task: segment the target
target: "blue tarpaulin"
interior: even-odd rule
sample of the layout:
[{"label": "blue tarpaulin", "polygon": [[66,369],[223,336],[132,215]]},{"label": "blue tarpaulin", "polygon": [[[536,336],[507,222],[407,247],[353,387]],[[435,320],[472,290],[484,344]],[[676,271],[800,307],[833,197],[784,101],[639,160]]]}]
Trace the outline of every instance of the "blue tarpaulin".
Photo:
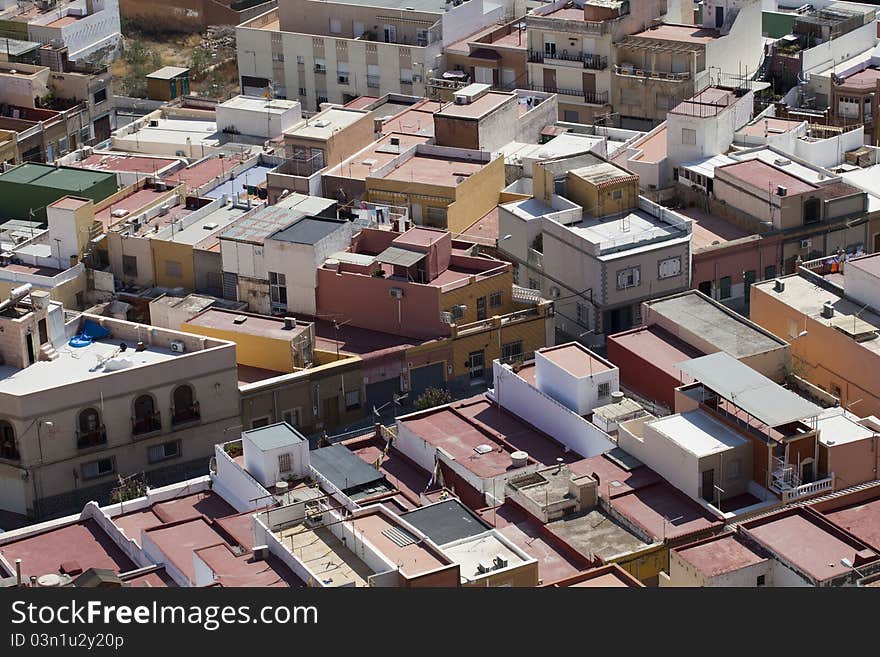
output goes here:
[{"label": "blue tarpaulin", "polygon": [[110,334],[110,330],[103,327],[91,320],[85,320],[81,335],[92,340],[97,340],[106,337]]}]

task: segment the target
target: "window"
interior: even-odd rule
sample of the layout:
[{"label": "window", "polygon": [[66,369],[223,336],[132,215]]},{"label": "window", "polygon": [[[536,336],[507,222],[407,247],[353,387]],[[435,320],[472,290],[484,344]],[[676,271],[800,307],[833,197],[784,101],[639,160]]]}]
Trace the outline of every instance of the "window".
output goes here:
[{"label": "window", "polygon": [[587,326],[589,319],[589,315],[587,307],[583,304],[579,303],[576,303],[576,319],[577,323],[583,326]]},{"label": "window", "polygon": [[93,93],[93,104],[97,105],[107,100],[108,95],[106,90],[108,89],[104,88],[97,91]]},{"label": "window", "polygon": [[765,267],[764,274],[764,280],[776,278],[777,270],[775,265],[770,265]]},{"label": "window", "polygon": [[617,276],[617,289],[621,290],[638,286],[640,282],[640,271],[639,267],[631,267],[618,271]]},{"label": "window", "polygon": [[486,304],[486,296],[476,298],[476,306],[477,320],[481,320],[486,319],[487,315]]},{"label": "window", "polygon": [[115,464],[113,458],[106,458],[99,460],[82,464],[81,469],[83,480],[93,479],[115,473]]},{"label": "window", "polygon": [[720,290],[719,297],[721,299],[725,299],[730,298],[732,294],[731,285],[731,277],[729,276],[720,278],[719,285]]},{"label": "window", "polygon": [[338,84],[349,84],[349,69],[348,62],[337,62],[337,68]]},{"label": "window", "polygon": [[622,198],[622,191],[620,190],[613,190],[612,193],[612,199],[615,200],[621,200]]},{"label": "window", "polygon": [[194,398],[194,392],[192,387],[186,383],[175,388],[172,395],[173,412],[172,419],[172,423],[180,423],[194,421],[200,419],[200,410],[198,402]]},{"label": "window", "polygon": [[148,462],[152,464],[180,456],[181,454],[181,448],[180,441],[171,441],[161,444],[152,446],[148,448]]},{"label": "window", "polygon": [[610,397],[611,392],[610,387],[610,382],[603,382],[598,385],[598,398],[601,400]]},{"label": "window", "polygon": [[342,32],[341,21],[340,19],[330,18],[330,34],[339,34]]},{"label": "window", "polygon": [[137,259],[135,256],[131,256],[123,255],[122,260],[123,276],[129,276],[136,277],[138,274]]},{"label": "window", "polygon": [[296,60],[298,65],[299,64],[304,64],[304,56],[300,55],[297,55]]},{"label": "window", "polygon": [[182,266],[180,262],[171,260],[165,260],[165,272],[166,276],[174,278],[182,278]]},{"label": "window", "polygon": [[266,417],[256,418],[251,421],[251,428],[254,429],[267,426],[271,419],[267,416]]},{"label": "window", "polygon": [[514,262],[516,263],[512,263],[512,280],[514,284],[519,285],[519,277],[520,267],[518,262]]},{"label": "window", "polygon": [[291,457],[290,453],[284,453],[278,455],[278,469],[279,473],[286,473],[292,471],[291,462]]},{"label": "window", "polygon": [[692,129],[682,128],[681,135],[681,143],[685,145],[696,145],[696,131]]},{"label": "window", "polygon": [[658,266],[658,277],[661,279],[671,278],[677,276],[681,273],[681,261],[680,257],[673,257],[675,258],[670,258],[659,261]]},{"label": "window", "polygon": [[134,434],[145,434],[161,430],[160,414],[155,410],[155,401],[151,395],[146,394],[137,397],[134,403],[134,415],[132,419],[132,430]]},{"label": "window", "polygon": [[286,275],[274,272],[269,272],[270,295],[270,299],[273,305],[280,306],[286,308],[287,304],[286,281]]},{"label": "window", "polygon": [[489,303],[490,301],[490,307],[495,308],[502,306],[503,302],[503,295],[501,291],[500,291],[490,293]]},{"label": "window", "polygon": [[324,59],[316,58],[314,66],[315,73],[322,74],[326,74],[326,60]]},{"label": "window", "polygon": [[539,280],[530,277],[528,280],[528,285],[529,289],[539,290],[541,289],[541,285]]},{"label": "window", "polygon": [[710,297],[712,296],[712,281],[703,281],[698,284],[698,291]]},{"label": "window", "polygon": [[400,68],[400,79],[401,83],[406,84],[412,84],[413,80],[413,72],[411,68]]},{"label": "window", "polygon": [[272,61],[277,62],[284,62],[284,54],[282,53],[272,53]]},{"label": "window", "polygon": [[555,56],[556,52],[556,46],[555,42],[551,41],[545,41],[544,48],[545,56],[551,57]]},{"label": "window", "polygon": [[578,111],[573,110],[563,110],[563,121],[571,123],[578,123],[580,119]]},{"label": "window", "polygon": [[300,409],[299,408],[295,409],[289,409],[282,412],[282,420],[294,428],[298,428],[300,425]]},{"label": "window", "polygon": [[505,344],[502,347],[502,358],[503,362],[513,362],[522,359],[523,353],[523,344],[521,340]]},{"label": "window", "polygon": [[729,478],[739,478],[741,475],[741,464],[740,459],[731,459],[724,464],[724,468],[726,471],[726,476]]},{"label": "window", "polygon": [[345,401],[347,410],[354,409],[360,407],[360,390],[356,389],[345,393]]},{"label": "window", "polygon": [[765,575],[758,575],[756,579],[756,585],[757,587],[761,587],[765,586]]},{"label": "window", "polygon": [[15,433],[11,424],[6,421],[0,421],[0,458],[10,460],[19,460],[20,456],[16,446]]},{"label": "window", "polygon": [[306,88],[304,88],[300,87],[298,90],[299,95],[304,97],[307,96],[307,92]]},{"label": "window", "polygon": [[92,447],[106,443],[106,432],[101,424],[99,412],[94,408],[88,408],[81,411],[78,416],[77,425],[77,448],[83,449]]}]

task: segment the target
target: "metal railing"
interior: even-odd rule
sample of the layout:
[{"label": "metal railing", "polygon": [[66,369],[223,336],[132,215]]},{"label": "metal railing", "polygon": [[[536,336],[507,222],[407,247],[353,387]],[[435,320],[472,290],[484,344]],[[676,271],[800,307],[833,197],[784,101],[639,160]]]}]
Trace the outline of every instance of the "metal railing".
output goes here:
[{"label": "metal railing", "polygon": [[599,70],[607,69],[608,61],[607,57],[585,53],[576,53],[570,54],[566,51],[558,52],[546,52],[530,50],[528,53],[528,61],[532,63],[540,63],[558,61],[581,63],[584,69]]},{"label": "metal railing", "polygon": [[182,424],[196,423],[200,421],[200,406],[199,402],[194,402],[193,404],[179,408],[171,407],[172,423],[173,426],[178,426]]},{"label": "metal railing", "polygon": [[106,444],[107,440],[105,426],[103,425],[93,430],[85,431],[76,431],[77,445],[77,449],[86,449]]},{"label": "metal railing", "polygon": [[160,412],[157,412],[140,417],[131,417],[132,427],[132,434],[136,436],[143,437],[162,431]]},{"label": "metal railing", "polygon": [[691,72],[681,72],[677,73],[662,71],[652,71],[629,67],[625,67],[615,64],[614,71],[618,75],[633,77],[639,77],[660,80],[665,80],[677,82],[689,80],[691,77]]},{"label": "metal railing", "polygon": [[530,90],[535,91],[583,98],[583,102],[590,104],[604,105],[608,103],[608,92],[587,92],[579,90],[550,86],[536,85],[532,84],[528,86]]}]

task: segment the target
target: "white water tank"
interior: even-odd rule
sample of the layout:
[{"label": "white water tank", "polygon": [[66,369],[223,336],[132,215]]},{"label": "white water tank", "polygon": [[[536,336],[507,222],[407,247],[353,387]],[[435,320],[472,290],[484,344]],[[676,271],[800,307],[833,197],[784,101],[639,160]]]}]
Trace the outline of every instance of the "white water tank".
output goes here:
[{"label": "white water tank", "polygon": [[515,467],[525,467],[528,463],[529,458],[528,453],[524,451],[519,450],[511,453],[512,465]]}]

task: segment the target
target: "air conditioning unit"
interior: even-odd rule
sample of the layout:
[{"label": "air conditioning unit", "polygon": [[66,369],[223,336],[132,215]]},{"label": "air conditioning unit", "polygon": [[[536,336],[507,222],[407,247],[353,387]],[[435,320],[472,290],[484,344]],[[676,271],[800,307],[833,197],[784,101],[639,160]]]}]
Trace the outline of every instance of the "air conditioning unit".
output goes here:
[{"label": "air conditioning unit", "polygon": [[394,287],[389,289],[389,293],[392,298],[401,299],[404,297],[404,292],[403,288]]},{"label": "air conditioning unit", "polygon": [[480,560],[477,565],[477,569],[478,573],[484,574],[493,571],[493,563],[487,560]]},{"label": "air conditioning unit", "polygon": [[454,323],[454,317],[452,313],[447,311],[441,311],[440,316],[441,322],[445,324],[449,325]]},{"label": "air conditioning unit", "polygon": [[812,243],[811,239],[805,239],[801,240],[800,245],[801,249],[807,249],[811,248],[812,244]]},{"label": "air conditioning unit", "polygon": [[185,343],[181,340],[173,340],[170,344],[171,351],[175,353],[185,353]]},{"label": "air conditioning unit", "polygon": [[823,318],[829,319],[833,317],[835,310],[832,302],[828,301],[823,304],[821,314]]},{"label": "air conditioning unit", "polygon": [[171,206],[168,204],[163,204],[160,208],[158,214],[159,216],[163,216],[168,214],[170,212]]}]

